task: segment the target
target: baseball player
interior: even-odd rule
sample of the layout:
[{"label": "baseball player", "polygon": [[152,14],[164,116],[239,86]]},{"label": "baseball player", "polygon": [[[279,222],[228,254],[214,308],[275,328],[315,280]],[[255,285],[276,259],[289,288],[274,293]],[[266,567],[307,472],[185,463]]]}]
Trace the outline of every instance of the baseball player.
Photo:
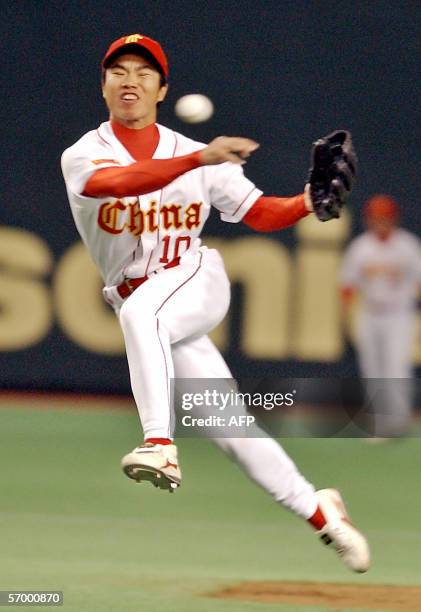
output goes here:
[{"label": "baseball player", "polygon": [[[181,483],[181,473],[173,438],[170,385],[171,379],[233,379],[222,357],[207,335],[225,316],[230,302],[230,286],[219,252],[202,246],[199,237],[212,205],[218,210],[223,221],[231,223],[243,222],[259,231],[273,231],[290,225],[314,211],[322,220],[337,216],[350,190],[355,169],[355,156],[348,132],[335,132],[314,144],[313,163],[304,194],[286,198],[268,197],[243,175],[242,166],[259,145],[248,138],[218,137],[206,146],[157,123],[157,110],[167,94],[169,69],[166,56],[159,43],[146,36],[135,34],[120,38],[111,44],[102,61],[102,93],[109,111],[109,120],[84,135],[62,154],[62,168],[71,208],[77,228],[104,280],[104,298],[115,310],[123,331],[132,387],[144,434],[144,442],[123,458],[122,467],[127,476],[139,482],[146,480],[170,492]],[[369,550],[365,537],[349,522],[341,496],[334,488],[317,491],[299,472],[293,462],[276,442],[260,431],[261,438],[220,438],[213,440],[237,462],[248,475],[278,502],[309,522],[326,544],[332,544],[347,566],[358,572],[367,571],[369,564]]]},{"label": "baseball player", "polygon": [[375,195],[368,200],[363,208],[367,231],[353,240],[345,251],[340,277],[343,308],[347,311],[355,295],[359,293],[362,301],[357,322],[357,346],[360,375],[367,379],[367,400],[371,414],[371,433],[380,438],[400,436],[408,432],[411,420],[411,395],[412,357],[417,297],[421,286],[421,243],[416,236],[398,226],[399,210],[396,202],[390,195]]}]

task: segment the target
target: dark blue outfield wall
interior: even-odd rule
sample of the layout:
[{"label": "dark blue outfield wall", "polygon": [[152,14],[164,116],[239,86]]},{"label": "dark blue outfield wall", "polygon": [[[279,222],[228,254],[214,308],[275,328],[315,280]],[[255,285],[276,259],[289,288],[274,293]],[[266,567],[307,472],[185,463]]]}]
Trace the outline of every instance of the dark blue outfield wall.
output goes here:
[{"label": "dark blue outfield wall", "polygon": [[[159,121],[204,142],[220,134],[245,135],[257,139],[262,146],[246,167],[246,173],[267,194],[287,195],[301,191],[306,177],[311,141],[337,127],[351,129],[360,158],[359,178],[347,217],[330,224],[318,224],[311,219],[279,234],[257,235],[240,225],[223,224],[215,214],[207,224],[206,242],[220,247],[234,285],[231,315],[215,336],[235,375],[252,377],[271,376],[352,376],[357,372],[349,338],[340,326],[335,280],[343,249],[350,237],[362,229],[360,214],[363,201],[374,192],[390,192],[401,202],[403,225],[420,235],[421,223],[415,198],[420,191],[416,171],[417,155],[415,111],[417,3],[413,2],[214,2],[128,2],[122,11],[114,2],[41,3],[30,0],[5,6],[0,32],[6,50],[1,71],[4,117],[1,153],[0,260],[0,385],[6,388],[43,388],[106,392],[127,392],[129,383],[121,336],[114,316],[100,299],[100,282],[79,242],[70,214],[59,167],[60,153],[83,133],[107,119],[100,92],[99,62],[109,42],[121,35],[140,31],[159,39],[168,53],[171,71],[169,96],[161,108]],[[182,94],[199,91],[212,98],[217,112],[208,124],[184,126],[173,115],[174,103]],[[416,360],[421,362],[421,345]]]}]

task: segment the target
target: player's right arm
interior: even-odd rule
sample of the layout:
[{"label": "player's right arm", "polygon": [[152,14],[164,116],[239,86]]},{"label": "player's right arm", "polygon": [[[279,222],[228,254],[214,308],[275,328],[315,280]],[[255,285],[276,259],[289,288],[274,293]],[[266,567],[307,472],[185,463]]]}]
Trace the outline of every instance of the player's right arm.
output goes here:
[{"label": "player's right arm", "polygon": [[90,175],[83,189],[83,196],[99,198],[111,196],[119,198],[129,196],[136,196],[148,193],[163,188],[184,173],[204,165],[215,165],[230,161],[235,164],[244,164],[247,158],[259,145],[252,140],[246,138],[221,136],[213,140],[209,145],[202,149],[184,156],[167,159],[149,159],[141,160],[127,166],[116,166],[99,169]]}]

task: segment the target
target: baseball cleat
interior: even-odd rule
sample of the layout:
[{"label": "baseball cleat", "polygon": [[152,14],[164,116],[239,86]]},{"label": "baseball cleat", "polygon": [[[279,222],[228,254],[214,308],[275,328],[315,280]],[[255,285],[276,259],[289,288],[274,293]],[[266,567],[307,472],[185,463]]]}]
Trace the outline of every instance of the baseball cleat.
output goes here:
[{"label": "baseball cleat", "polygon": [[143,481],[150,481],[155,487],[172,492],[181,484],[181,472],[178,465],[177,454],[177,447],[173,444],[163,445],[159,444],[145,443],[123,457],[121,464],[123,470],[126,475],[139,483]]},{"label": "baseball cleat", "polygon": [[366,539],[363,534],[356,529],[351,522],[340,494],[336,489],[324,489],[316,492],[320,509],[326,520],[326,525],[317,533],[324,544],[328,545],[332,544],[339,556],[347,567],[356,572],[362,573],[368,571],[370,564],[370,550]]}]

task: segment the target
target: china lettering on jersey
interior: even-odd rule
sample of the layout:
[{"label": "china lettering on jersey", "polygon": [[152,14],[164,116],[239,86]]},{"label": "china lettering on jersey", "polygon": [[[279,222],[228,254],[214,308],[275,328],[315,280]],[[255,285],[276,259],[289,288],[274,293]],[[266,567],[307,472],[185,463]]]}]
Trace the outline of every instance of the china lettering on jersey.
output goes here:
[{"label": "china lettering on jersey", "polygon": [[147,232],[154,233],[161,227],[166,230],[178,230],[183,228],[190,230],[197,228],[201,225],[201,214],[202,202],[194,202],[185,207],[179,204],[166,204],[159,206],[157,200],[151,200],[147,208],[141,208],[139,200],[135,199],[125,205],[120,199],[104,203],[99,207],[97,220],[100,228],[110,234],[118,235],[126,231],[137,237]]}]

